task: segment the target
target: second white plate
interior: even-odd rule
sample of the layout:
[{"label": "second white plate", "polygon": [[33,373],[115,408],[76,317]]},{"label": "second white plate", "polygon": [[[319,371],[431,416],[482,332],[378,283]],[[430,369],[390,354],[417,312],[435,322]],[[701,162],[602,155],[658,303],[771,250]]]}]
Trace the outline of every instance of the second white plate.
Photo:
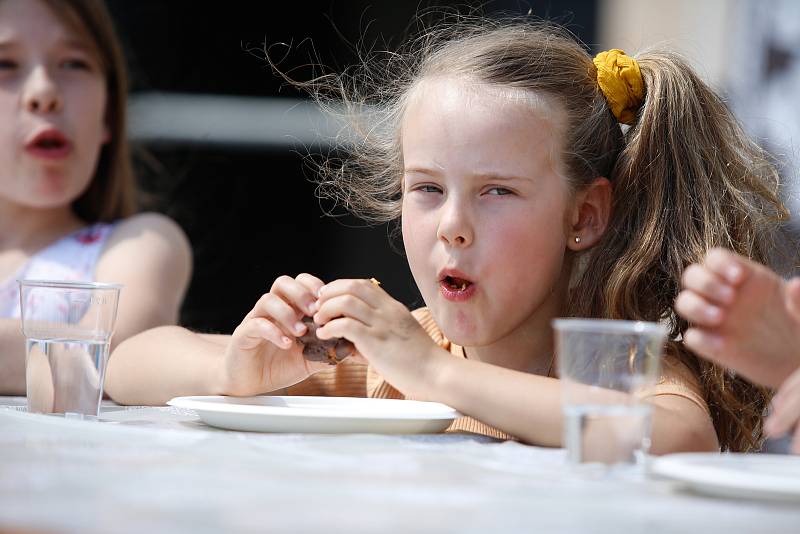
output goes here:
[{"label": "second white plate", "polygon": [[653,473],[684,483],[689,488],[700,493],[729,497],[755,499],[771,499],[800,501],[800,457],[788,455],[756,454],[681,453],[665,455],[654,460],[651,468]]},{"label": "second white plate", "polygon": [[436,433],[445,430],[454,419],[461,416],[455,409],[439,403],[389,399],[330,397],[274,396],[238,397],[213,396],[176,397],[167,403],[172,406],[194,410],[207,425],[233,430],[284,433],[365,433],[398,434]]}]

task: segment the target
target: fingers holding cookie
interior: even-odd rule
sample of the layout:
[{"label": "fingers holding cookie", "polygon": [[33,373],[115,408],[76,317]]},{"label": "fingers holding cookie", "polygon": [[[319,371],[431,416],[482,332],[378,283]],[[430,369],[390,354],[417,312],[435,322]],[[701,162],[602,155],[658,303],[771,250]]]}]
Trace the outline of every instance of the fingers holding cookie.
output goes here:
[{"label": "fingers holding cookie", "polygon": [[308,329],[301,318],[313,315],[317,309],[317,300],[316,293],[324,284],[321,280],[311,275],[304,273],[293,278],[289,276],[279,276],[272,285],[270,291],[260,298],[240,326],[240,330],[245,331],[251,336],[261,334],[263,338],[283,349],[291,348],[294,338],[306,334]]},{"label": "fingers holding cookie", "polygon": [[312,315],[316,311],[317,295],[319,291],[325,284],[318,278],[306,273],[303,273],[294,278],[287,276],[281,276],[274,282],[270,290],[270,294],[274,294],[293,307],[299,312],[305,315]]},{"label": "fingers holding cookie", "polygon": [[345,358],[355,354],[356,350],[354,345],[351,341],[327,332],[324,326],[332,320],[346,318],[367,324],[376,310],[368,302],[368,300],[376,301],[375,297],[369,293],[379,286],[379,282],[373,278],[369,280],[338,280],[320,288],[319,294],[318,309],[313,315],[313,319],[306,317],[303,320],[308,332],[297,341],[304,346],[303,353],[305,357],[313,361],[326,361],[333,366]]},{"label": "fingers holding cookie", "polygon": [[372,308],[378,308],[388,294],[380,287],[380,282],[373,278],[369,279],[342,279],[336,280],[325,285],[319,290],[319,303],[321,307],[327,301],[341,296],[350,295],[362,301]]}]

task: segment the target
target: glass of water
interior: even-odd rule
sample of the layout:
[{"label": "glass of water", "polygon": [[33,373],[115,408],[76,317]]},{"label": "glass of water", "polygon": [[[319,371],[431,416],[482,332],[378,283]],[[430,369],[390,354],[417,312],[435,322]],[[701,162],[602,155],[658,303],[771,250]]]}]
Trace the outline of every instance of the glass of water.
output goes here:
[{"label": "glass of water", "polygon": [[114,328],[121,284],[34,280],[20,280],[21,315],[23,332],[26,339],[26,382],[27,404],[29,412],[98,416],[110,343]]},{"label": "glass of water", "polygon": [[564,441],[569,461],[574,464],[595,463],[609,465],[642,463],[650,446],[651,406],[645,400],[647,390],[655,385],[660,375],[660,358],[667,331],[665,326],[655,323],[611,320],[557,319],[552,322],[555,330],[556,351],[563,395]]}]

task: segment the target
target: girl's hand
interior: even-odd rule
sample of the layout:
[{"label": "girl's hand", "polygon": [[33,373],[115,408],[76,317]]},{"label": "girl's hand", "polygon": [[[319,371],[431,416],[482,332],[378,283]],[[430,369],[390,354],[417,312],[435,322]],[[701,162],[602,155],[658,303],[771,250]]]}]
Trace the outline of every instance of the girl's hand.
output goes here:
[{"label": "girl's hand", "polygon": [[441,364],[449,359],[449,355],[434,342],[404,305],[395,300],[377,285],[362,279],[342,279],[327,284],[320,290],[319,310],[314,316],[315,321],[322,326],[317,331],[317,336],[323,339],[343,337],[354,343],[358,352],[392,385],[406,395],[422,400],[430,398],[435,385]]},{"label": "girl's hand", "polygon": [[303,335],[308,328],[300,321],[304,315],[313,315],[317,310],[316,293],[325,283],[310,274],[301,274],[294,278],[282,275],[274,283],[269,293],[263,295],[234,332],[227,346],[220,371],[223,392],[228,395],[245,396],[262,394],[295,384],[315,372],[329,367],[327,363],[307,361],[303,355],[303,347],[295,342],[296,337]]},{"label": "girl's hand", "polygon": [[767,268],[724,249],[712,249],[707,255],[702,265],[695,264],[688,267],[682,277],[683,291],[677,296],[675,310],[692,324],[683,337],[686,345],[701,356],[734,369],[751,380],[770,387],[776,387],[800,365],[800,281],[794,280],[787,283]]},{"label": "girl's hand", "polygon": [[779,437],[791,431],[793,434],[792,452],[800,455],[800,368],[783,383],[772,401],[773,411],[765,423],[765,432],[770,437]]}]

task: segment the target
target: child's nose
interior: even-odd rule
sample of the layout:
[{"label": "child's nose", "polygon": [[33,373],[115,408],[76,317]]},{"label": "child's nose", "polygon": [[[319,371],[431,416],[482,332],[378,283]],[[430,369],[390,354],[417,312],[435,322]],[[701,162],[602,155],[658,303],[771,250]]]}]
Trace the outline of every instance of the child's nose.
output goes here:
[{"label": "child's nose", "polygon": [[467,210],[455,200],[448,200],[444,206],[438,229],[437,237],[449,245],[461,247],[468,246],[472,241],[474,236],[472,226],[470,222]]},{"label": "child's nose", "polygon": [[60,111],[62,107],[62,99],[57,86],[45,67],[37,67],[32,70],[29,75],[24,87],[23,102],[26,109],[33,113],[51,113]]}]

